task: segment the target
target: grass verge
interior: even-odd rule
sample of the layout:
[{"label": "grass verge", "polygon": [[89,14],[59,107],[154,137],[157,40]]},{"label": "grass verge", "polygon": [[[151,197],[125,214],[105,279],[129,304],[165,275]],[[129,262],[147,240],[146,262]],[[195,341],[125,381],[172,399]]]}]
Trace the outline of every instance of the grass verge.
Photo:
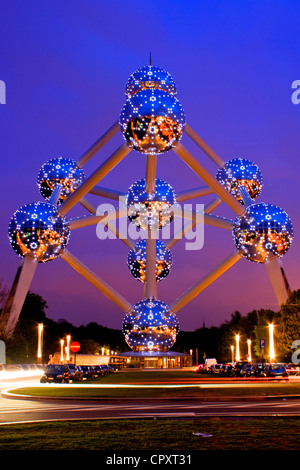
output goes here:
[{"label": "grass verge", "polygon": [[[165,451],[169,454],[180,451],[187,453],[188,451],[223,450],[299,450],[300,418],[271,418],[230,418],[162,419],[100,420],[40,423],[21,425],[0,426],[0,450],[51,450],[56,451],[63,450],[86,451],[91,450],[112,451],[116,453],[123,450],[135,452],[144,450],[151,451]],[[196,435],[198,433],[204,434],[204,436]]]}]

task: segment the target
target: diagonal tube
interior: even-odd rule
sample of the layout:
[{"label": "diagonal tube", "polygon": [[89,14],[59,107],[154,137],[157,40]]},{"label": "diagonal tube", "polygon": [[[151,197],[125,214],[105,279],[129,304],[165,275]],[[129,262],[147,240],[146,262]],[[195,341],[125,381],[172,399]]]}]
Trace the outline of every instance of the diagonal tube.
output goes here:
[{"label": "diagonal tube", "polygon": [[114,125],[109,128],[90,148],[81,156],[77,162],[77,165],[81,168],[102,148],[105,144],[115,136],[120,129],[119,122],[117,121]]},{"label": "diagonal tube", "polygon": [[217,194],[237,215],[241,215],[245,209],[209,172],[205,169],[202,165],[182,144],[178,143],[173,149],[182,160]]},{"label": "diagonal tube", "polygon": [[192,300],[207,287],[212,283],[232,266],[239,260],[241,259],[241,255],[236,251],[229,256],[214,269],[206,275],[172,303],[170,305],[170,309],[175,313],[177,312]]},{"label": "diagonal tube", "polygon": [[65,215],[78,202],[105,176],[132,150],[126,144],[122,144],[107,160],[106,159],[100,167],[93,172],[82,184],[63,202],[58,209],[61,215]]},{"label": "diagonal tube", "polygon": [[122,296],[118,293],[104,281],[94,273],[86,266],[68,251],[66,250],[61,254],[61,258],[81,275],[88,281],[93,285],[125,312],[129,312],[131,308],[131,304]]}]

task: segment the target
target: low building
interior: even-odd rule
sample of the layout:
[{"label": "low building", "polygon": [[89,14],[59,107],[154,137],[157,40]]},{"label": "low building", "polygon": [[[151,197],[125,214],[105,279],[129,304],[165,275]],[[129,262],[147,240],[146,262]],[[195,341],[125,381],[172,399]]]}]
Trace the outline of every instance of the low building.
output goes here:
[{"label": "low building", "polygon": [[171,369],[175,368],[192,367],[192,356],[188,354],[173,351],[163,352],[136,352],[130,351],[128,352],[120,353],[110,357],[110,364],[119,369],[128,368],[157,368],[162,369],[171,368]]}]

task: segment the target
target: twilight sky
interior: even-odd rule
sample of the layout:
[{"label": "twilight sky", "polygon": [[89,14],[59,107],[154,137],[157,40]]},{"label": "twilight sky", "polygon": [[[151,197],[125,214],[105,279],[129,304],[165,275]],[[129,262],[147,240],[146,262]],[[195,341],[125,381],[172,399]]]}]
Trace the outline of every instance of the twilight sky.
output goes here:
[{"label": "twilight sky", "polygon": [[[300,256],[299,245],[299,161],[300,107],[291,102],[292,82],[300,79],[299,56],[300,47],[299,20],[300,6],[298,1],[195,1],[163,0],[150,2],[110,0],[63,0],[24,1],[15,0],[2,4],[0,19],[0,79],[6,83],[6,104],[0,106],[1,205],[0,210],[0,245],[1,259],[0,278],[10,288],[20,260],[8,243],[7,231],[11,215],[24,204],[43,200],[36,183],[39,170],[45,161],[62,155],[77,160],[118,118],[125,101],[124,89],[129,75],[141,66],[148,65],[151,50],[153,65],[161,66],[171,73],[177,86],[177,96],[185,111],[187,122],[216,152],[224,161],[237,157],[249,158],[260,166],[264,180],[264,187],[257,201],[275,204],[286,210],[293,222],[295,234],[292,246],[282,261],[292,289],[299,289]],[[264,266],[243,259],[180,311],[178,315],[182,330],[195,330],[205,322],[207,326],[218,325],[228,319],[236,309],[244,314],[256,308],[277,308],[276,299]],[[64,318],[78,326],[93,321],[114,328],[121,328],[124,313],[61,260],[57,260],[38,266],[31,289],[45,298],[49,306],[47,316],[54,319]],[[126,263],[128,248],[120,240],[99,240],[96,235],[96,225],[72,232],[68,249],[131,302],[140,301],[143,286],[131,276]],[[231,233],[222,229],[205,226],[203,250],[187,252],[183,239],[173,248],[174,264],[170,275],[158,285],[158,297],[167,303],[171,302],[231,253],[234,249]],[[169,182],[177,192],[204,185],[173,151],[158,157],[157,176]],[[125,192],[133,182],[145,176],[145,156],[133,151],[101,181],[100,185]],[[87,176],[100,165],[124,140],[120,133],[83,168]],[[185,134],[181,141],[213,175],[217,172],[215,166]],[[213,214],[234,218],[234,213],[223,204]],[[69,218],[86,214],[83,208],[77,206],[68,213]],[[111,201],[88,195],[88,199],[95,205]],[[191,202],[205,203],[211,201],[212,195]]]}]

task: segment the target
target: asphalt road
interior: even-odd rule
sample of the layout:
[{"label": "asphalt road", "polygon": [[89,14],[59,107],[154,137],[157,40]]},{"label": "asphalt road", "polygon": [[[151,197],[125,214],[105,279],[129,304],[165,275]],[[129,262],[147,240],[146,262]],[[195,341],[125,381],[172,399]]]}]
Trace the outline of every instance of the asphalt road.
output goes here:
[{"label": "asphalt road", "polygon": [[[170,400],[166,399],[150,400],[139,399],[135,400],[97,400],[92,401],[56,399],[52,400],[47,400],[8,398],[1,396],[0,401],[0,424],[25,423],[55,420],[105,419],[112,418],[175,417],[179,418],[211,416],[244,417],[271,416],[300,416],[300,399],[293,398],[281,399],[263,399],[238,401],[214,402],[202,401],[198,399],[192,400]],[[0,383],[0,391],[20,385],[24,387],[24,381]],[[38,379],[26,380],[26,385],[33,385],[38,383]]]}]

